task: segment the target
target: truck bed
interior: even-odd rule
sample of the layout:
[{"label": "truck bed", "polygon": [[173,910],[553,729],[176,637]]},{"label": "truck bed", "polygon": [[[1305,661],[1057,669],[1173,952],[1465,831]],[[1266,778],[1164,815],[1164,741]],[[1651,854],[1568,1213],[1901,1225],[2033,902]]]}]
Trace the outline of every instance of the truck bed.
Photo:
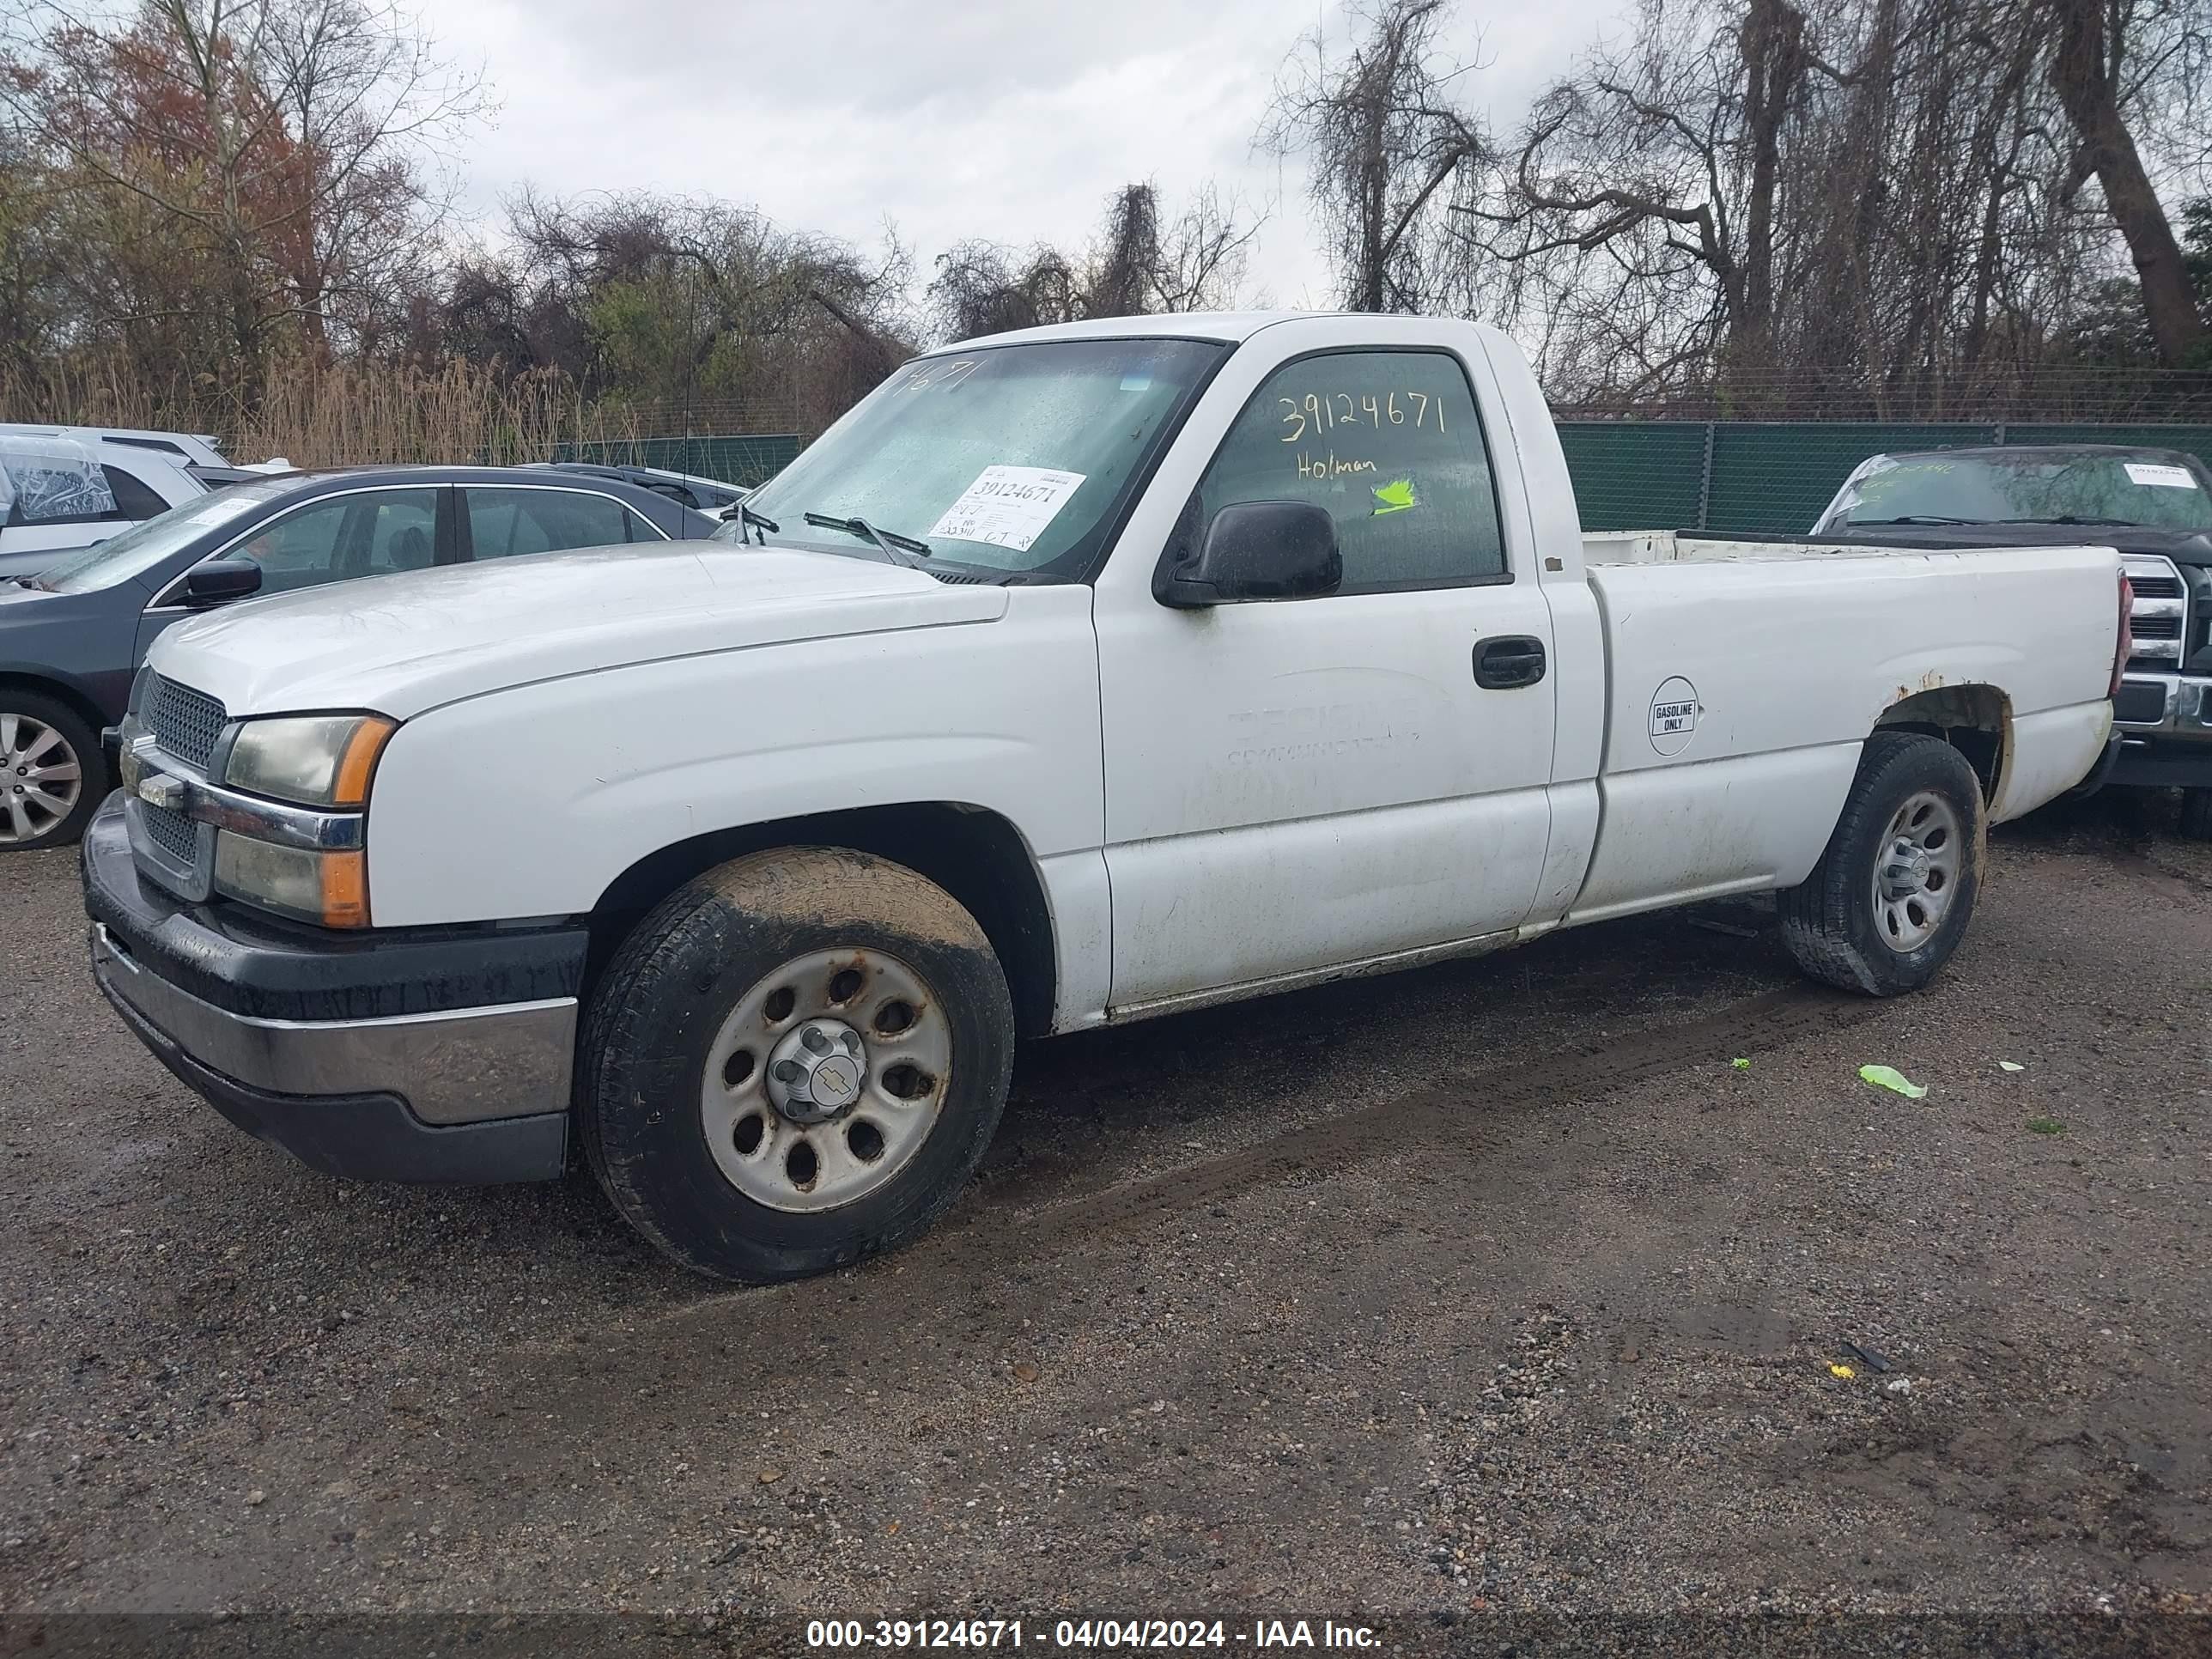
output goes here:
[{"label": "truck bed", "polygon": [[1607,671],[1596,847],[1571,919],[1588,920],[1644,908],[1664,866],[1699,896],[1788,885],[1802,879],[1841,808],[1867,733],[1886,721],[1946,728],[1993,725],[1999,731],[1992,822],[2020,816],[2069,787],[2092,767],[2109,733],[2109,644],[2117,625],[2117,565],[2111,550],[2089,546],[1916,552],[1802,542],[1723,541],[1641,532],[1585,538],[1588,582],[1596,604]]}]

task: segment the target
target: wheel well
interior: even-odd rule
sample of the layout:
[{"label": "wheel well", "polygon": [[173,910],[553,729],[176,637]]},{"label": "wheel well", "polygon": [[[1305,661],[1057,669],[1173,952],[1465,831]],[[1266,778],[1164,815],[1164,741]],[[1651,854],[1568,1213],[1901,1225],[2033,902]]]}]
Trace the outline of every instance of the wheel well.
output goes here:
[{"label": "wheel well", "polygon": [[37,675],[0,671],[0,689],[13,689],[34,693],[65,705],[86,721],[92,731],[96,745],[103,728],[110,723],[99,708],[89,697],[64,682]]},{"label": "wheel well", "polygon": [[2009,700],[2001,690],[1984,684],[1935,687],[1903,696],[1886,710],[1877,722],[1877,729],[1899,729],[1924,732],[1949,743],[1966,758],[1980,779],[1985,800],[1995,802],[2008,758],[2012,738],[2012,719]]},{"label": "wheel well", "polygon": [[860,809],[787,819],[704,834],[658,850],[625,870],[604,892],[588,918],[592,942],[586,982],[594,982],[617,947],[647,912],[683,884],[732,859],[779,846],[832,846],[874,854],[910,868],[941,886],[972,914],[985,931],[1006,975],[1018,1030],[1025,1037],[1049,1032],[1056,997],[1056,965],[1051,915],[1041,878],[1021,834],[1004,817],[986,809],[953,803],[921,803]]}]

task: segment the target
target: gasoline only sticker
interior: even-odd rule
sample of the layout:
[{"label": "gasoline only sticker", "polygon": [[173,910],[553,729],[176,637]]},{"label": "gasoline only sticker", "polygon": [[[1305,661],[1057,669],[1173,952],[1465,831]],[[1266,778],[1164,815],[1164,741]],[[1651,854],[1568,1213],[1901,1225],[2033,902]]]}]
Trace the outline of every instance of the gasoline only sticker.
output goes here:
[{"label": "gasoline only sticker", "polygon": [[1054,469],[1006,465],[988,466],[942,515],[927,534],[931,537],[984,543],[1027,552],[1087,476]]},{"label": "gasoline only sticker", "polygon": [[1680,753],[1692,740],[1701,711],[1693,684],[1676,676],[1664,682],[1655,695],[1650,711],[1650,735],[1654,749],[1663,755]]}]

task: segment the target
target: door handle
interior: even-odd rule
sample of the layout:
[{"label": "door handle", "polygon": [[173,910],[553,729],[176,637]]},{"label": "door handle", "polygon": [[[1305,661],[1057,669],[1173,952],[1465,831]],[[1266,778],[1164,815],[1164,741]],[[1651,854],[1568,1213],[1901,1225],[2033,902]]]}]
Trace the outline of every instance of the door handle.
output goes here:
[{"label": "door handle", "polygon": [[1480,688],[1500,690],[1522,688],[1538,684],[1543,678],[1547,665],[1544,642],[1532,636],[1508,635],[1479,641],[1474,647],[1474,672],[1476,683]]}]

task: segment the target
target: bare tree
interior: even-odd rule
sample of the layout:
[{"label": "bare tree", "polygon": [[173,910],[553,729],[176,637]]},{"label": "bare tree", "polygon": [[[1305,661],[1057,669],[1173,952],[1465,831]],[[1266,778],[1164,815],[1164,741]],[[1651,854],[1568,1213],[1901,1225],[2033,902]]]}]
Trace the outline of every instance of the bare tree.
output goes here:
[{"label": "bare tree", "polygon": [[[388,0],[149,0],[124,24],[59,0],[15,0],[7,12],[16,45],[0,68],[0,107],[27,148],[106,205],[103,224],[127,241],[153,231],[171,258],[194,268],[192,281],[165,289],[157,306],[218,318],[234,369],[250,386],[274,331],[296,327],[317,350],[327,349],[341,303],[359,313],[423,246],[438,205],[425,169],[437,146],[485,105],[480,77],[447,68],[411,15]],[[93,322],[127,329],[155,311],[114,294],[120,305]]]},{"label": "bare tree", "polygon": [[1300,43],[1279,78],[1273,107],[1259,135],[1262,147],[1279,155],[1304,155],[1310,162],[1312,198],[1326,233],[1346,305],[1361,312],[1418,311],[1434,307],[1459,280],[1465,252],[1439,210],[1453,194],[1445,186],[1467,180],[1492,154],[1480,121],[1452,102],[1450,84],[1469,67],[1447,65],[1436,43],[1437,31],[1448,13],[1447,0],[1377,0],[1353,12],[1363,33],[1346,58],[1334,61],[1319,30]]},{"label": "bare tree", "polygon": [[1180,212],[1162,224],[1157,186],[1146,181],[1125,185],[1109,198],[1103,227],[1088,252],[1076,257],[1042,243],[1021,254],[985,240],[965,240],[939,256],[927,297],[931,319],[939,337],[955,339],[1079,319],[1219,308],[1233,303],[1243,283],[1249,249],[1263,221],[1233,197],[1224,198],[1211,183],[1199,190]]},{"label": "bare tree", "polygon": [[2047,73],[2079,147],[2073,167],[2077,177],[2096,177],[2106,206],[2133,259],[2152,336],[2166,368],[2188,366],[2204,353],[2209,337],[2188,279],[2181,247],[2139,150],[2130,118],[2129,105],[2143,100],[2148,87],[2144,60],[2191,82],[2179,100],[2191,103],[2212,47],[2212,16],[2201,3],[2175,3],[2173,0],[2046,0],[2055,28]]}]

